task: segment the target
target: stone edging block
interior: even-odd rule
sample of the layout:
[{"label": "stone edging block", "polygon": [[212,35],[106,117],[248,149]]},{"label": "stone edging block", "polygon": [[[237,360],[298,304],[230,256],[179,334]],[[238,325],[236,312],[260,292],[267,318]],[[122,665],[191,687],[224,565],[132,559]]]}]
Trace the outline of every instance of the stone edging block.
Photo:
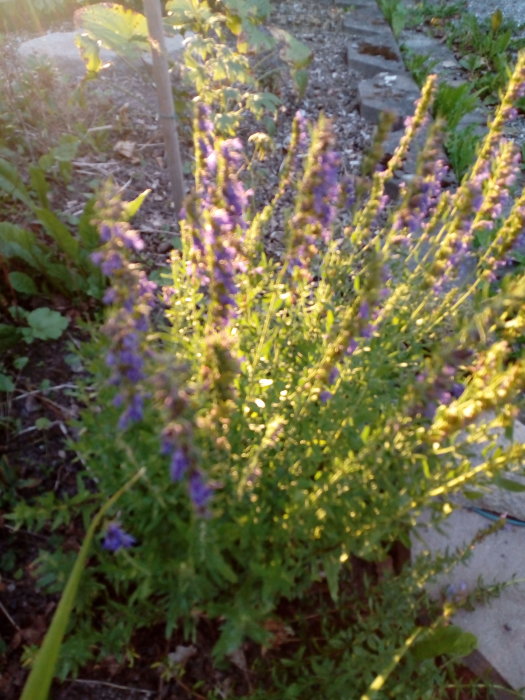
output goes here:
[{"label": "stone edging block", "polygon": [[393,113],[396,118],[393,128],[400,128],[406,116],[414,112],[414,103],[418,98],[420,94],[419,88],[411,78],[405,74],[383,73],[376,74],[373,78],[361,80],[358,84],[358,92],[361,115],[373,123],[378,123],[380,115],[385,112]]}]

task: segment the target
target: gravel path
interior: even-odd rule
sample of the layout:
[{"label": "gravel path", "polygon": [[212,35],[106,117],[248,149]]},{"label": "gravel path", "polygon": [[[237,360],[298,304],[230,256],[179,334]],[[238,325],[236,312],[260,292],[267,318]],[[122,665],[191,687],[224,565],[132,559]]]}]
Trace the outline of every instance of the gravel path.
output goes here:
[{"label": "gravel path", "polygon": [[[467,0],[467,8],[469,12],[475,15],[480,19],[488,17],[499,8],[506,19],[515,21],[518,24],[525,24],[525,0]],[[436,4],[441,4],[444,0],[427,0],[428,2]],[[456,4],[459,0],[446,0],[450,4]]]}]

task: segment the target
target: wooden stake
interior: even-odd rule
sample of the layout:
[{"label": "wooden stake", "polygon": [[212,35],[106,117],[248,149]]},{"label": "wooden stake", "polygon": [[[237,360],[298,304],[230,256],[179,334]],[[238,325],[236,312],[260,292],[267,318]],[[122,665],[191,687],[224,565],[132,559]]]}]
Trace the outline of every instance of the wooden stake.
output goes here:
[{"label": "wooden stake", "polygon": [[172,89],[169,73],[164,35],[160,0],[143,0],[145,14],[147,21],[152,54],[154,79],[156,86],[160,121],[164,137],[167,162],[171,184],[173,200],[177,216],[181,210],[184,194],[184,185],[182,167],[173,98]]}]

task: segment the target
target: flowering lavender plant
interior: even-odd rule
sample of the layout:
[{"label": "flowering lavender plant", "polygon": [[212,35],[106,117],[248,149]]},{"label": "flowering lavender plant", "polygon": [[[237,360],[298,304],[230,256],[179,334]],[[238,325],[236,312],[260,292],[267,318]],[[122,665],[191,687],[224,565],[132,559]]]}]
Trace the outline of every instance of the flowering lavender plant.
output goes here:
[{"label": "flowering lavender plant", "polygon": [[[339,584],[357,561],[382,561],[395,541],[405,541],[421,510],[462,487],[524,463],[525,446],[516,444],[485,454],[482,464],[471,465],[472,446],[491,440],[493,427],[511,427],[525,380],[525,361],[517,343],[525,329],[523,272],[494,283],[525,227],[524,193],[516,197],[510,187],[518,167],[515,148],[502,137],[502,129],[525,82],[525,58],[523,54],[471,172],[455,190],[442,187],[444,164],[438,159],[439,129],[431,128],[416,178],[390,207],[384,189],[399,167],[415,135],[425,124],[434,88],[433,78],[428,81],[398,148],[385,169],[370,169],[368,179],[343,182],[328,122],[322,119],[312,131],[308,148],[301,118],[294,121],[292,143],[274,199],[258,212],[250,211],[251,193],[243,183],[245,163],[240,141],[215,137],[207,109],[198,105],[195,121],[196,186],[186,205],[182,223],[182,250],[171,254],[171,271],[159,296],[165,306],[165,321],[151,328],[154,289],[127,254],[140,252],[140,239],[115,221],[101,225],[106,244],[96,258],[112,284],[105,298],[111,307],[103,333],[110,347],[97,371],[111,381],[101,385],[98,401],[84,412],[77,447],[103,495],[140,465],[147,471],[139,487],[123,496],[118,508],[136,543],[122,564],[103,550],[83,584],[88,592],[102,570],[118,596],[104,598],[101,628],[118,630],[118,634],[103,636],[91,627],[89,603],[78,611],[78,623],[100,655],[116,654],[139,627],[163,622],[168,639],[177,627],[189,635],[204,621],[215,620],[220,628],[214,654],[220,657],[237,649],[246,638],[271,646],[271,624],[285,599],[304,600],[316,585],[324,585],[336,604],[342,592]],[[368,621],[392,654],[410,635],[417,611],[413,596],[422,579],[413,572],[390,581],[362,621],[357,615],[348,634],[363,640]],[[362,695],[385,664],[384,653],[361,643],[363,664],[351,663],[344,653],[329,675]],[[281,254],[272,258],[265,253],[264,233],[288,194],[295,198],[282,238]],[[429,668],[406,659],[395,671],[397,684],[406,692]],[[483,249],[473,246],[477,230],[491,232]],[[119,531],[109,542],[132,543]],[[349,221],[349,193],[357,198]]]}]

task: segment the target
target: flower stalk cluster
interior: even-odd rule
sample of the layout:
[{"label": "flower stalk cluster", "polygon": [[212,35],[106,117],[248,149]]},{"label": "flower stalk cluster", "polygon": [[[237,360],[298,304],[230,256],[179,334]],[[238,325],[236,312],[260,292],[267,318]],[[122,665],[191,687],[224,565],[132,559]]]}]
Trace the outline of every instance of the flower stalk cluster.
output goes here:
[{"label": "flower stalk cluster", "polygon": [[145,274],[136,263],[131,262],[131,256],[142,251],[145,245],[137,232],[130,229],[126,223],[101,223],[99,231],[103,246],[92,255],[92,259],[112,281],[104,296],[104,303],[113,309],[103,327],[103,331],[110,339],[111,347],[106,356],[106,363],[111,371],[110,383],[119,388],[114,400],[115,406],[122,408],[119,423],[119,429],[127,429],[132,423],[143,419],[144,405],[147,393],[142,386],[146,376],[146,362],[150,352],[147,347],[147,337],[151,327],[150,319],[155,303],[156,284],[148,279]]},{"label": "flower stalk cluster", "polygon": [[321,118],[312,136],[312,142],[307,156],[302,179],[298,186],[295,211],[289,225],[289,242],[288,265],[290,270],[298,269],[303,277],[309,280],[312,260],[318,254],[320,243],[326,244],[331,240],[333,224],[336,216],[341,195],[340,174],[339,176],[340,156],[334,149],[334,140],[328,120]]}]

